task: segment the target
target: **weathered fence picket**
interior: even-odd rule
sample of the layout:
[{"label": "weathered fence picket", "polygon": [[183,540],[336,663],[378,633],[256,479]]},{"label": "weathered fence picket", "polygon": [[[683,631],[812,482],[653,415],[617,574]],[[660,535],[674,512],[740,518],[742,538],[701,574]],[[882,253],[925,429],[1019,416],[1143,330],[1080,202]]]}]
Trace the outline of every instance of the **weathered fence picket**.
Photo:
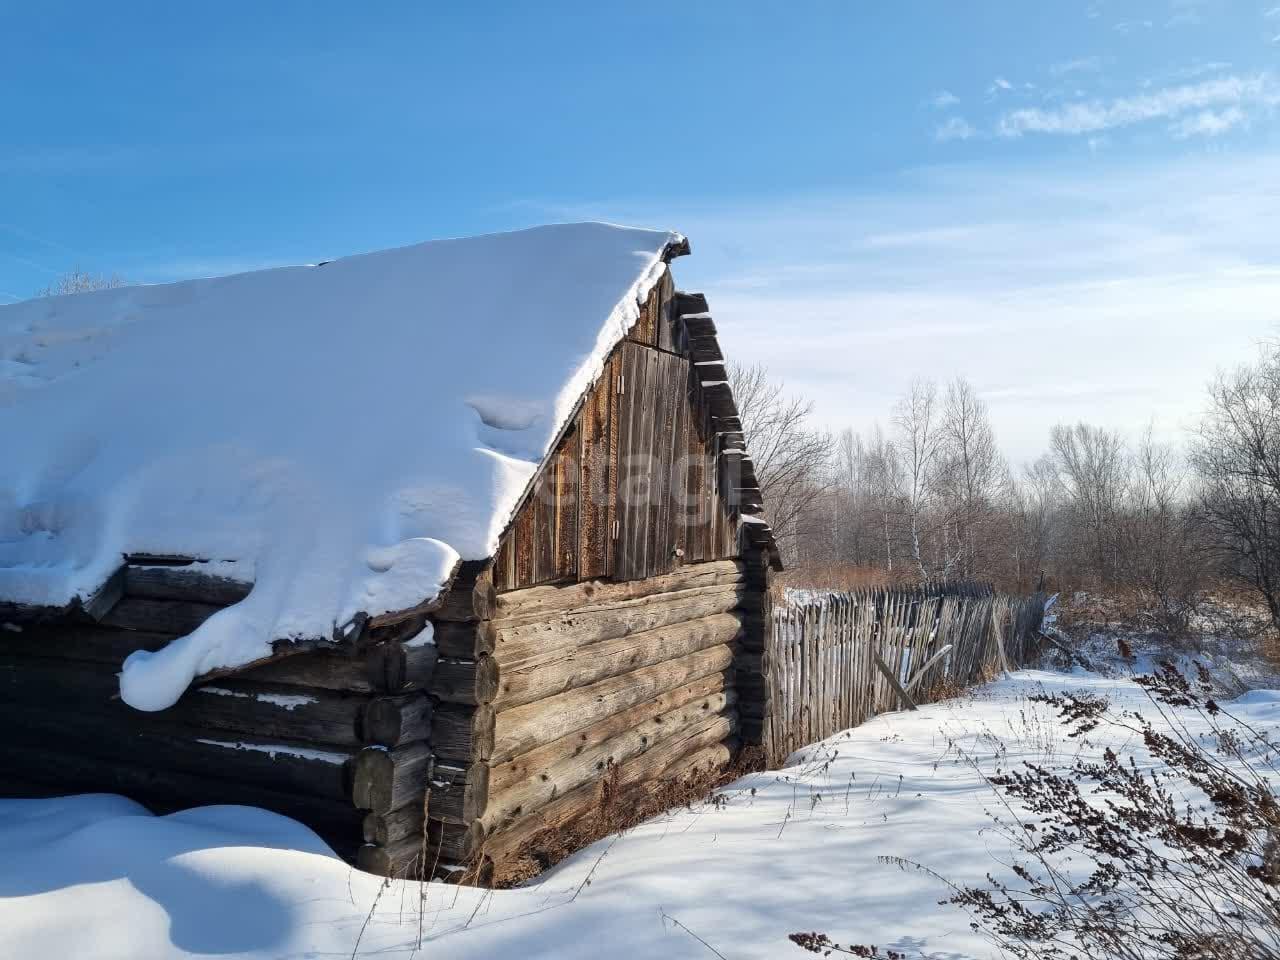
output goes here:
[{"label": "weathered fence picket", "polygon": [[[765,742],[772,761],[776,762],[798,748],[864,722],[878,714],[902,708],[900,687],[919,705],[1029,662],[1037,650],[1036,636],[1043,616],[1044,596],[1014,597],[996,594],[990,586],[966,583],[924,585],[919,587],[833,593],[805,603],[776,604],[765,662],[771,701]],[[884,665],[888,675],[877,666],[877,657]]]}]

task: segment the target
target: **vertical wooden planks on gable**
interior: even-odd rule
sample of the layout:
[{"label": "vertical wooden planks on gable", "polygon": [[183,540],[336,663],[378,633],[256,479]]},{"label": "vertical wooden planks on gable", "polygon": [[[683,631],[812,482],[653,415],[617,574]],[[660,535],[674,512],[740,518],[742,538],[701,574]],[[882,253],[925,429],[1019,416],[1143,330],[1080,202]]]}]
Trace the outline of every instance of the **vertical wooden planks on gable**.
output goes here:
[{"label": "vertical wooden planks on gable", "polygon": [[668,446],[670,452],[667,464],[668,488],[667,501],[665,570],[673,570],[687,561],[687,547],[684,530],[688,504],[688,485],[689,463],[687,457],[689,422],[690,418],[687,391],[690,364],[679,356],[668,355],[673,368],[668,379],[674,421]]},{"label": "vertical wooden planks on gable", "polygon": [[579,418],[578,551],[578,580],[601,579],[609,574],[608,560],[611,537],[609,509],[610,493],[613,477],[610,458],[611,409],[617,386],[616,359],[611,359],[584,406]]},{"label": "vertical wooden planks on gable", "polygon": [[577,455],[579,447],[577,432],[575,427],[563,440],[556,455],[553,492],[555,512],[553,526],[554,580],[574,579],[577,573],[578,531],[579,472]]},{"label": "vertical wooden planks on gable", "polygon": [[658,495],[661,485],[657,469],[658,434],[660,427],[662,381],[662,356],[656,350],[640,350],[637,366],[644,366],[644,382],[632,401],[640,406],[638,441],[632,452],[638,468],[634,475],[637,485],[632,494],[635,536],[632,542],[636,555],[635,576],[640,579],[652,575],[654,567],[654,534],[660,505]]},{"label": "vertical wooden planks on gable", "polygon": [[614,579],[619,580],[644,578],[644,510],[646,506],[648,482],[646,454],[652,443],[652,411],[647,399],[647,392],[650,388],[649,368],[651,351],[632,343],[624,343],[622,347],[622,392],[619,398],[618,487],[618,534],[615,545]]}]

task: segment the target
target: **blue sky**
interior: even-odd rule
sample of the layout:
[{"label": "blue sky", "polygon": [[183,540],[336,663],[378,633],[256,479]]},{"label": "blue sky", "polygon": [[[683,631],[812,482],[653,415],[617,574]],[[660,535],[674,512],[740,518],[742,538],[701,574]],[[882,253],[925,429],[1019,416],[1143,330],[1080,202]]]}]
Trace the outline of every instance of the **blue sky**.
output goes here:
[{"label": "blue sky", "polygon": [[1036,3],[344,4],[0,3],[0,303],[27,297],[72,265],[150,282],[316,260],[435,237],[508,229],[551,220],[597,218],[682,229],[695,253],[676,267],[682,286],[705,289],[733,355],[760,362],[815,401],[823,424],[867,428],[916,374],[970,377],[990,402],[1002,440],[1017,460],[1035,454],[1054,420],[1087,417],[1135,432],[1151,419],[1171,438],[1191,419],[1213,368],[1244,357],[1280,316],[1280,0]]}]

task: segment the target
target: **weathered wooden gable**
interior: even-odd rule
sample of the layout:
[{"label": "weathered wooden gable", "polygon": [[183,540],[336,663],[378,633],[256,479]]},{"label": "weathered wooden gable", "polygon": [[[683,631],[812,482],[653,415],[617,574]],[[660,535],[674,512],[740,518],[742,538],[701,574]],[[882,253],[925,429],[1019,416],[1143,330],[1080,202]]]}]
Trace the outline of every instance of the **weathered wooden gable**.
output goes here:
[{"label": "weathered wooden gable", "polygon": [[495,558],[495,585],[502,591],[544,583],[596,579],[633,580],[667,573],[684,564],[735,556],[738,552],[738,504],[743,501],[742,458],[722,455],[722,447],[741,447],[740,423],[724,380],[725,371],[710,319],[696,309],[706,303],[699,295],[675,294],[669,271],[641,306],[639,320],[608,358],[603,372],[537,476],[532,490],[504,534]]}]

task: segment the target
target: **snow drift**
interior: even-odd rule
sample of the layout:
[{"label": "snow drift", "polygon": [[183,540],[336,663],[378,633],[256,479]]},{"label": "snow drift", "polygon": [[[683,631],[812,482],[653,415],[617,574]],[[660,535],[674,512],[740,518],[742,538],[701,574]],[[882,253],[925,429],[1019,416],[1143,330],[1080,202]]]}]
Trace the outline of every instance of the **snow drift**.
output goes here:
[{"label": "snow drift", "polygon": [[0,600],[59,606],[93,593],[131,552],[184,554],[233,563],[254,586],[249,596],[158,653],[137,652],[125,662],[121,694],[134,707],[153,711],[172,705],[196,675],[269,656],[273,639],[326,637],[360,611],[374,616],[429,600],[446,582],[457,560],[487,558],[536,468],[609,352],[637,317],[637,302],[666,269],[661,256],[675,234],[588,223],[434,242],[308,266],[35,300],[0,308]]}]

